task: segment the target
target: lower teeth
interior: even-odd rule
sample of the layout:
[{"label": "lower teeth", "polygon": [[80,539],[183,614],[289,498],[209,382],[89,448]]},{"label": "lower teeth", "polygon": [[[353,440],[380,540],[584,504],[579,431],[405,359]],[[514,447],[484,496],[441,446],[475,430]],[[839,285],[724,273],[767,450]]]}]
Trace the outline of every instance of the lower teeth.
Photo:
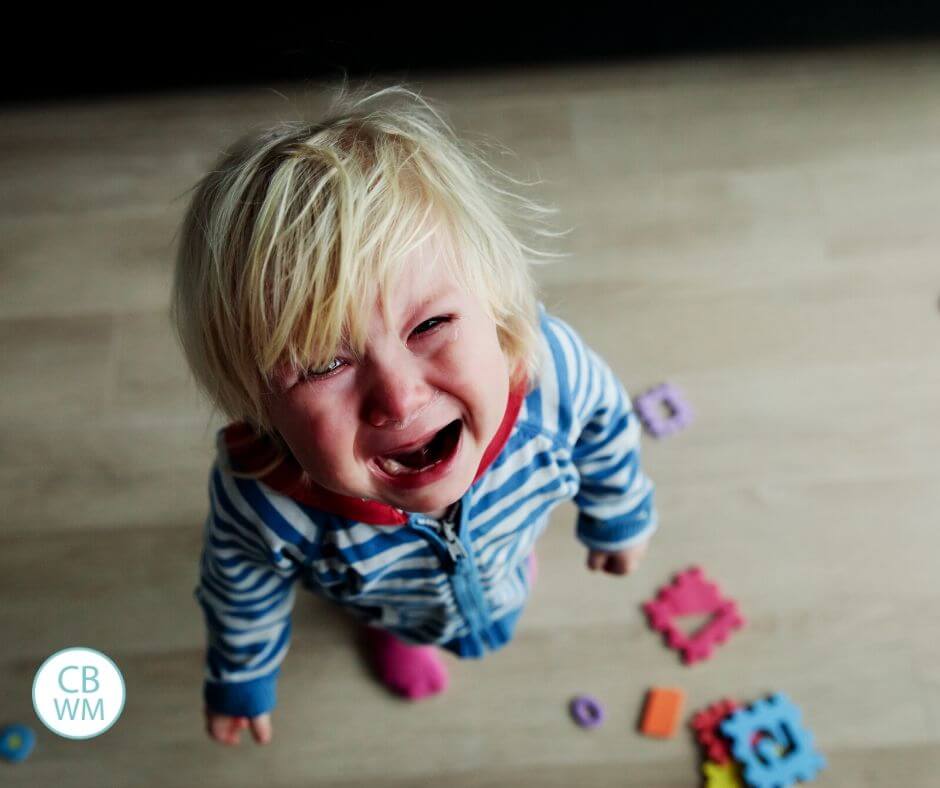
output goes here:
[{"label": "lower teeth", "polygon": [[391,475],[402,475],[420,473],[440,463],[441,459],[420,468],[412,468],[405,466],[393,459],[389,458],[379,458],[378,462],[382,469]]},{"label": "lower teeth", "polygon": [[445,444],[450,446],[449,450],[440,444],[441,436],[439,435],[427,446],[422,450],[423,454],[446,452],[446,454],[438,459],[426,465],[416,468],[405,465],[390,457],[379,457],[377,460],[378,465],[389,475],[411,475],[423,472],[435,466],[443,461],[451,452],[454,448],[453,444]]}]

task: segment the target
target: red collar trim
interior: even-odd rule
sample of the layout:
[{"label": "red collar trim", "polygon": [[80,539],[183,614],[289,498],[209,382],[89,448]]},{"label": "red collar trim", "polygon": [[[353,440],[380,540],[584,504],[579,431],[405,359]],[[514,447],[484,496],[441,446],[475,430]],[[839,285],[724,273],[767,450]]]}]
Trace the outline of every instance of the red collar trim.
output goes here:
[{"label": "red collar trim", "polygon": [[[250,425],[244,422],[229,424],[223,431],[225,445],[232,471],[256,474],[267,466],[272,469],[257,478],[269,487],[304,504],[357,521],[377,525],[401,525],[408,521],[407,513],[383,503],[335,493],[311,481],[293,457],[279,458],[279,452],[273,440],[267,436],[258,436]],[[521,384],[510,391],[502,422],[483,454],[473,482],[477,481],[502,450],[514,426],[525,395],[525,386]]]}]

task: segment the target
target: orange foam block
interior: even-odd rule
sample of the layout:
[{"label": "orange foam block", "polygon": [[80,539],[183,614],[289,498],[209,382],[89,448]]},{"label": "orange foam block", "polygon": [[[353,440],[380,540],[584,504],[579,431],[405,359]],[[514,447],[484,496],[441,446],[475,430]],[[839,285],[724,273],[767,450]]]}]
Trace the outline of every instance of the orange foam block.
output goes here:
[{"label": "orange foam block", "polygon": [[685,696],[683,690],[676,688],[654,687],[648,692],[640,729],[643,734],[653,737],[668,738],[674,736],[678,727]]}]

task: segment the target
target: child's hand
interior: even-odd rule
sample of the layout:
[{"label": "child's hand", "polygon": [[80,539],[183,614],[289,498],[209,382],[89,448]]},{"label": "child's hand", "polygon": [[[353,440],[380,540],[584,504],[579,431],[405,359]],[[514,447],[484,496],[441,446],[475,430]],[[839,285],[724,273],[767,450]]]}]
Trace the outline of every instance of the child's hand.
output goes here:
[{"label": "child's hand", "polygon": [[269,712],[251,718],[245,717],[234,717],[217,713],[206,707],[205,711],[207,732],[214,740],[227,745],[236,746],[240,744],[242,730],[250,727],[254,739],[260,744],[266,744],[271,741],[272,735],[271,718]]},{"label": "child's hand", "polygon": [[649,544],[648,539],[627,549],[613,552],[608,552],[590,549],[587,561],[587,565],[590,570],[602,569],[607,573],[619,575],[628,574],[637,568],[647,551]]}]

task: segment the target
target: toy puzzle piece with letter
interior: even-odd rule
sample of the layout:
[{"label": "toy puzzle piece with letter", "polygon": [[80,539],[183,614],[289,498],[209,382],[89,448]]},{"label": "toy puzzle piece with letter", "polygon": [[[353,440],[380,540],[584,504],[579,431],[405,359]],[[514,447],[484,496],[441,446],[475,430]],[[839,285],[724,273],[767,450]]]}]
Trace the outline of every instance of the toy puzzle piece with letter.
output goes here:
[{"label": "toy puzzle piece with letter", "polygon": [[[745,622],[734,600],[723,598],[717,586],[706,578],[699,567],[693,566],[676,576],[673,583],[661,589],[655,599],[647,602],[643,605],[651,627],[663,633],[669,646],[682,652],[683,661],[688,664],[709,659],[716,646],[726,641],[731,632],[743,626]],[[685,634],[675,621],[682,615],[704,615],[712,616],[705,625],[691,635]]]},{"label": "toy puzzle piece with letter", "polygon": [[734,713],[720,724],[720,731],[732,741],[731,752],[741,766],[745,782],[753,788],[783,788],[796,782],[811,780],[826,764],[825,758],[813,748],[812,734],[802,726],[800,710],[782,693],[777,693]]}]

